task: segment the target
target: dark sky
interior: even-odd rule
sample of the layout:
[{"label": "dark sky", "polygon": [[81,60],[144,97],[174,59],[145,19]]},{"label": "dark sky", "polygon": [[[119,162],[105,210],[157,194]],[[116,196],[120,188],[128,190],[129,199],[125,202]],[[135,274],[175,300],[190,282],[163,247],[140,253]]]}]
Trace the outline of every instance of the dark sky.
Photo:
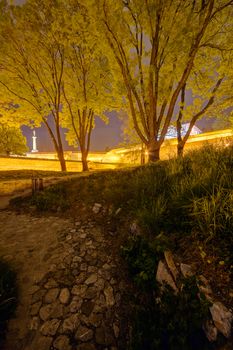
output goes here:
[{"label": "dark sky", "polygon": [[[121,141],[122,143],[122,123],[114,112],[108,113],[109,119],[109,124],[106,125],[100,118],[96,117],[96,126],[92,133],[91,144],[91,151],[104,151],[107,147],[112,148],[118,146]],[[42,125],[42,127],[36,129],[37,143],[37,147],[39,151],[54,151],[54,147],[51,140],[46,127]],[[33,149],[32,148],[32,131],[29,127],[23,126],[22,129],[23,133],[27,138],[29,150]],[[63,137],[64,150],[74,150],[74,148],[69,146],[65,139],[65,135],[64,130],[62,131]]]}]

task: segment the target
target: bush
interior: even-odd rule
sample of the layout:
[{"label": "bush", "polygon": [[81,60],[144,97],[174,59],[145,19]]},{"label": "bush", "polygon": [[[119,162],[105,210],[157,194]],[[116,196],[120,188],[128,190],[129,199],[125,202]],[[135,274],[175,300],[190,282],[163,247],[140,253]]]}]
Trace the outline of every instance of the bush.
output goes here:
[{"label": "bush", "polygon": [[198,297],[198,290],[195,278],[189,278],[183,282],[184,284],[181,292],[177,296],[167,287],[158,298],[150,297],[148,304],[137,303],[135,306],[136,310],[134,314],[134,318],[133,325],[130,348],[132,350],[140,350],[144,349],[151,350],[185,350],[208,349],[209,345],[202,330],[202,326],[203,320],[207,318],[209,314],[209,303],[204,296]]},{"label": "bush", "polygon": [[152,240],[148,240],[140,236],[130,237],[122,248],[121,251],[123,256],[127,262],[129,267],[130,272],[136,284],[141,288],[146,290],[150,290],[155,288],[155,275],[157,267],[158,262],[161,258],[162,254],[168,247],[168,242],[164,236],[160,235]]},{"label": "bush", "polygon": [[17,305],[17,294],[16,275],[14,271],[9,267],[7,263],[1,261],[0,264],[0,346],[3,341],[7,325],[7,321],[13,316]]},{"label": "bush", "polygon": [[31,201],[31,205],[35,205],[38,210],[41,211],[48,211],[46,210],[57,211],[59,207],[59,209],[62,210],[68,209],[70,206],[70,202],[68,196],[68,192],[66,186],[66,184],[58,184],[56,185],[51,187],[41,192],[36,193],[32,198]]}]

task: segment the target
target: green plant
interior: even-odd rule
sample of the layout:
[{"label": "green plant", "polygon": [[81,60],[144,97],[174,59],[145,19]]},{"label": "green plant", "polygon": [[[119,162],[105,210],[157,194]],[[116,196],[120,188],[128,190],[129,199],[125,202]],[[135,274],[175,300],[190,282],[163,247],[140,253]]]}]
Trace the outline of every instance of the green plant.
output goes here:
[{"label": "green plant", "polygon": [[171,289],[167,287],[156,299],[152,297],[148,299],[150,301],[145,304],[137,303],[135,306],[134,320],[131,340],[130,349],[135,350],[147,349],[148,350],[185,350],[208,349],[208,343],[202,330],[202,322],[208,317],[210,304],[202,294],[199,298],[199,292],[195,278],[190,278],[183,281],[183,288],[179,294],[175,295]]},{"label": "green plant", "polygon": [[67,191],[66,184],[58,184],[56,185],[51,187],[43,191],[37,193],[33,196],[31,200],[31,204],[36,206],[36,208],[40,211],[47,211],[45,210],[57,211],[58,207],[60,210],[64,210],[69,208],[70,204]]},{"label": "green plant", "polygon": [[8,320],[13,316],[17,305],[17,295],[16,274],[9,266],[6,262],[0,261],[0,345],[3,340],[7,325]]},{"label": "green plant", "polygon": [[163,235],[161,235],[151,240],[153,241],[148,240],[141,236],[131,236],[124,245],[121,249],[122,254],[128,264],[130,273],[133,277],[133,279],[137,285],[144,289],[154,289],[156,285],[155,274],[158,262],[161,258],[162,254],[167,247],[168,243],[166,239]]}]

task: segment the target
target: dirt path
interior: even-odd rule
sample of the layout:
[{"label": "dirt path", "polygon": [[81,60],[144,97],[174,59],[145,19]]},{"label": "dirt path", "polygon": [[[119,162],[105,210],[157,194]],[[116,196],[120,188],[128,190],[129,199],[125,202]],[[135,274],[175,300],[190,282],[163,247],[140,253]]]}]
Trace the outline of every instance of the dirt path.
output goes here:
[{"label": "dirt path", "polygon": [[124,294],[127,289],[124,280],[120,277],[121,261],[111,255],[111,237],[91,220],[84,222],[73,222],[55,217],[46,217],[38,218],[27,215],[19,215],[9,211],[1,211],[0,216],[0,256],[9,261],[17,271],[20,291],[19,304],[17,309],[16,318],[10,321],[6,344],[4,350],[56,350],[98,350],[102,349],[111,350],[126,349],[126,341],[122,325],[125,321],[121,317],[121,312],[124,307]]}]

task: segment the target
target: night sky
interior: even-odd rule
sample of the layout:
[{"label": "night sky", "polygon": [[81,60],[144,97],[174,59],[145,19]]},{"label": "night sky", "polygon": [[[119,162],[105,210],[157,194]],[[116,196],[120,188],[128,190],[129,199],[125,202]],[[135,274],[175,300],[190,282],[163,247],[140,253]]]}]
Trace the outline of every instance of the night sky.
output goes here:
[{"label": "night sky", "polygon": [[[107,147],[112,148],[117,146],[123,141],[122,136],[122,123],[117,116],[117,113],[113,112],[108,114],[109,120],[109,124],[106,125],[100,118],[96,117],[96,126],[92,134],[90,151],[104,151]],[[46,127],[43,125],[39,128],[35,128],[36,132],[37,140],[37,147],[39,151],[43,152],[50,151],[54,151],[54,147],[51,140]],[[29,149],[30,151],[32,148],[32,129],[26,126],[23,126],[22,129],[24,135],[26,136]],[[65,139],[65,132],[63,129],[63,138],[64,150],[75,150],[73,147],[69,146]]]}]

